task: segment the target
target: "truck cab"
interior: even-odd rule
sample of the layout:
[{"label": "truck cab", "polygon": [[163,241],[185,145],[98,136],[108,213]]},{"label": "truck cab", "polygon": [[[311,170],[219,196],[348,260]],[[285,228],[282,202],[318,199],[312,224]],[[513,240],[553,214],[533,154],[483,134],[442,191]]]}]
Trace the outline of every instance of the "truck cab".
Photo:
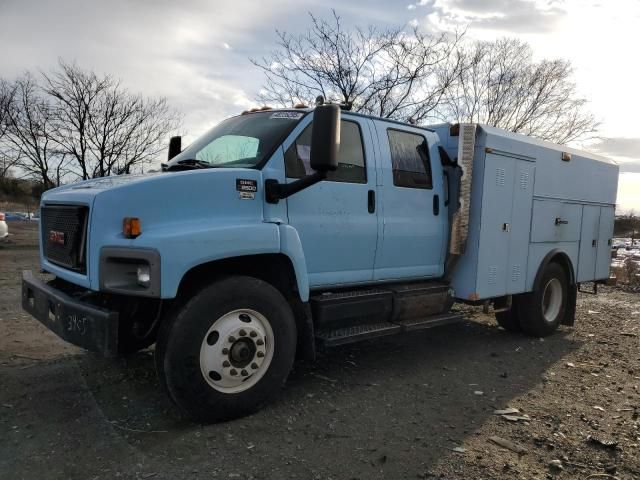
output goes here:
[{"label": "truck cab", "polygon": [[[325,104],[312,109],[258,110],[227,119],[183,150],[178,139],[171,141],[170,158],[162,173],[101,178],[46,191],[41,200],[41,267],[56,278],[44,280],[24,272],[22,307],[68,342],[108,355],[130,353],[155,343],[156,366],[161,383],[178,407],[199,421],[225,420],[253,412],[274,395],[287,376],[295,356],[313,358],[316,349],[386,335],[411,332],[461,319],[450,310],[455,300],[495,306],[498,322],[505,328],[539,336],[550,334],[561,323],[572,324],[582,237],[552,238],[564,224],[531,230],[531,215],[546,225],[548,215],[560,215],[534,193],[535,159],[552,148],[475,127],[422,127],[340,110],[339,105]],[[495,248],[503,239],[515,262],[498,271]],[[611,203],[609,193],[596,204],[602,238],[610,236],[607,211],[601,224],[601,210]],[[564,209],[582,223],[585,200],[568,198]],[[618,172],[599,160],[596,165],[609,179]],[[507,201],[513,220],[501,221],[501,210]],[[581,281],[608,277],[596,268]],[[485,172],[498,167],[498,180],[488,181]],[[496,154],[508,164],[497,164],[489,157]],[[513,278],[518,264],[517,286],[504,279]],[[503,185],[509,186],[509,196],[500,197]],[[502,142],[499,149],[487,145],[492,142]],[[530,215],[514,215],[514,208]]]}]

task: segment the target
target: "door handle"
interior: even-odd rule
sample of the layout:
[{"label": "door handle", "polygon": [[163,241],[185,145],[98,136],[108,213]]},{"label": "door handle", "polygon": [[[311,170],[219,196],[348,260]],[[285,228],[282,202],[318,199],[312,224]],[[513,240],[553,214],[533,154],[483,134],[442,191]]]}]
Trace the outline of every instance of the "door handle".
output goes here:
[{"label": "door handle", "polygon": [[450,201],[450,185],[451,183],[449,173],[447,170],[444,170],[443,173],[446,178],[445,184],[446,192],[446,196],[444,201],[444,205],[445,207],[449,205]]},{"label": "door handle", "polygon": [[374,213],[375,211],[375,191],[373,190],[369,190],[368,193],[368,212],[370,213]]},{"label": "door handle", "polygon": [[439,214],[440,207],[439,200],[439,195],[435,194],[434,193],[433,200],[433,214],[436,216],[440,215]]}]

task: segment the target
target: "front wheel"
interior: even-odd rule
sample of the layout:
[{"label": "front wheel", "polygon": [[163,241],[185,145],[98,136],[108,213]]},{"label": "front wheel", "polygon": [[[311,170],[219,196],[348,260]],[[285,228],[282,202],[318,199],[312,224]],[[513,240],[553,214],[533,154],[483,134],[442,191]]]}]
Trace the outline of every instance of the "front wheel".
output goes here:
[{"label": "front wheel", "polygon": [[530,293],[520,295],[518,299],[518,310],[521,328],[526,335],[537,337],[544,337],[553,333],[559,326],[566,313],[568,298],[568,283],[567,276],[563,268],[558,263],[550,263],[544,271],[540,285],[538,289]]},{"label": "front wheel", "polygon": [[197,421],[208,422],[230,420],[256,411],[277,393],[287,377],[294,359],[296,344],[296,325],[292,311],[282,294],[268,283],[255,278],[236,276],[220,280],[201,290],[161,327],[156,348],[156,363],[158,372],[172,399],[186,413]]}]

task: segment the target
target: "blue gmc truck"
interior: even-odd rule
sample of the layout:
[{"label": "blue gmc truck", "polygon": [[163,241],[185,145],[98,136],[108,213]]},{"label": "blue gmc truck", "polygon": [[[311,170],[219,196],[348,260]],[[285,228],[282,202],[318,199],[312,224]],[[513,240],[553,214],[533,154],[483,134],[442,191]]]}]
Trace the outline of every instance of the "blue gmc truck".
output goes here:
[{"label": "blue gmc truck", "polygon": [[393,334],[414,332],[461,319],[450,307],[459,301],[491,308],[502,328],[541,338],[574,321],[579,284],[607,280],[619,167],[607,159],[483,125],[471,124],[419,126],[353,113],[320,101],[315,108],[263,109],[228,118],[182,151],[180,137],[170,139],[169,160],[161,173],[100,178],[50,190],[42,196],[40,258],[46,278],[23,272],[22,307],[67,342],[107,355],[127,354],[154,344],[159,381],[181,410],[201,423],[231,419],[257,410],[281,388],[296,356],[313,358],[317,349]]}]

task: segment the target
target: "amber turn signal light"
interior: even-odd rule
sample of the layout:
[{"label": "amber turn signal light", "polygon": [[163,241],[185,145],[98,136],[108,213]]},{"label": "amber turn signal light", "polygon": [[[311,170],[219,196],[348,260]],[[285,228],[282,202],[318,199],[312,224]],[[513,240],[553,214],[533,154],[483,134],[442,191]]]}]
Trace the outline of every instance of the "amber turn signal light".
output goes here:
[{"label": "amber turn signal light", "polygon": [[141,226],[140,219],[136,217],[125,217],[123,220],[123,233],[126,238],[134,238],[138,237],[141,233]]}]

